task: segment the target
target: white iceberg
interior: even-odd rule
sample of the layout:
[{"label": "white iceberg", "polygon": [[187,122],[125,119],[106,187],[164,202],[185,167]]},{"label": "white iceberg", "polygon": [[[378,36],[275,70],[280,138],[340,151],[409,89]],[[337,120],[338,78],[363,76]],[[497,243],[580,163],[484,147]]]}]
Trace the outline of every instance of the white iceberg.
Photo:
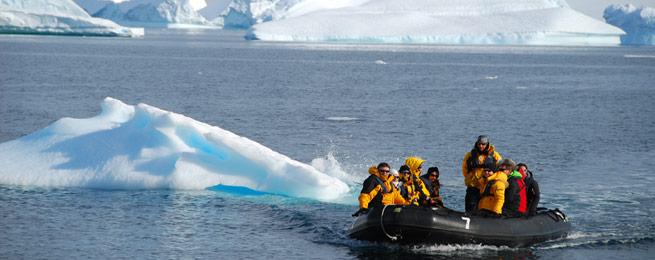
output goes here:
[{"label": "white iceberg", "polygon": [[253,141],[220,128],[196,121],[190,118],[143,104],[135,106],[127,105],[116,99],[106,98],[102,105],[102,111],[98,116],[84,119],[63,118],[43,129],[18,139],[0,144],[0,184],[53,187],[83,187],[107,189],[203,189],[219,185],[245,187],[256,191],[322,200],[334,200],[349,192],[349,187],[337,178],[324,174],[312,166],[298,162]]},{"label": "white iceberg", "polygon": [[611,5],[606,8],[603,16],[607,23],[614,25],[623,29],[627,34],[621,37],[621,43],[625,45],[655,45],[655,8],[647,7],[641,7],[639,8],[630,4],[624,5]]},{"label": "white iceberg", "polygon": [[[624,32],[620,29],[589,17],[571,9],[564,0],[431,0],[381,0],[353,1],[348,7],[324,10],[317,8],[298,16],[291,15],[284,19],[254,25],[248,33],[246,38],[273,41],[303,41],[326,42],[449,44],[496,44],[561,45],[618,45]],[[328,2],[316,0],[305,4]]]},{"label": "white iceberg", "polygon": [[214,10],[222,10],[217,18],[215,18],[215,23],[222,25],[226,28],[246,29],[255,24],[283,19],[302,15],[320,10],[328,10],[341,8],[358,5],[371,0],[332,0],[328,1],[324,0],[213,0],[219,2],[208,2],[208,6],[214,6]]},{"label": "white iceberg", "polygon": [[123,27],[109,20],[92,17],[71,0],[0,0],[0,33],[21,34],[49,34],[72,35],[107,36],[130,36],[132,37],[143,36],[143,28],[131,28]]},{"label": "white iceberg", "polygon": [[[128,0],[124,1],[108,1],[106,5],[92,14],[93,16],[108,19],[123,25],[132,25],[148,27],[183,27],[206,28],[217,27],[213,23],[204,18],[198,11],[206,7],[206,2],[203,0]],[[77,1],[88,10],[94,10],[92,4],[87,4],[81,0]]]}]

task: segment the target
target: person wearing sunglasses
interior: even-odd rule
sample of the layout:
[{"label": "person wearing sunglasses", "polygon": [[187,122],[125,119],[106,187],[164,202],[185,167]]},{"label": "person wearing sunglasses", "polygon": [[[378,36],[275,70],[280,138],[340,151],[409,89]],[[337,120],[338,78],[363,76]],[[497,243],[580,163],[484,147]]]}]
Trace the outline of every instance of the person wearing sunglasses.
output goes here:
[{"label": "person wearing sunglasses", "polygon": [[370,176],[364,181],[363,186],[358,199],[359,201],[359,210],[352,215],[357,217],[361,214],[366,214],[370,208],[377,207],[381,207],[385,205],[406,205],[407,201],[402,197],[399,191],[392,183],[394,176],[390,174],[391,168],[388,163],[382,162],[377,166],[372,166],[369,170]]},{"label": "person wearing sunglasses", "polygon": [[509,184],[507,180],[509,175],[514,171],[516,164],[513,160],[509,159],[500,160],[499,171],[495,172],[489,167],[484,167],[482,178],[479,179],[479,188],[481,195],[480,202],[479,200],[477,215],[488,217],[500,217],[503,213],[503,207],[506,201],[505,191]]},{"label": "person wearing sunglasses", "polygon": [[430,167],[425,175],[422,175],[421,178],[425,184],[427,188],[430,193],[430,200],[427,206],[437,206],[444,207],[442,199],[440,195],[439,168],[435,166],[436,167]]}]

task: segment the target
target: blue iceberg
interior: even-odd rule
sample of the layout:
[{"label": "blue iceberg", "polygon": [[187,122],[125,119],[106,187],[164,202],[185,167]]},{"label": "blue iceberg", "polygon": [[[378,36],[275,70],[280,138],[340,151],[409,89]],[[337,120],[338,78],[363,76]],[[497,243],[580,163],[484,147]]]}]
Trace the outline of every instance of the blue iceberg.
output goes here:
[{"label": "blue iceberg", "polygon": [[630,4],[624,5],[611,5],[606,8],[603,16],[608,23],[617,26],[624,30],[627,34],[621,37],[621,43],[625,45],[655,45],[655,8],[647,7],[641,7],[639,8]]}]

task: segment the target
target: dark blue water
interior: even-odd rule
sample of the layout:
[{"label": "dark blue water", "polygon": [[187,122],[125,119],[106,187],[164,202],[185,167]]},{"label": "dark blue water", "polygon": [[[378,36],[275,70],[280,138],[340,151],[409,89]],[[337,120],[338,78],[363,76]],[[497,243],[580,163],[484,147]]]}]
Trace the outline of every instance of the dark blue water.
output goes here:
[{"label": "dark blue water", "polygon": [[529,164],[541,185],[543,206],[563,209],[573,221],[574,231],[568,238],[519,249],[469,245],[424,245],[408,247],[354,241],[345,236],[356,204],[357,183],[353,185],[352,202],[346,205],[267,195],[247,196],[216,191],[118,190],[0,186],[0,258],[209,258],[357,258],[422,256],[440,258],[647,258],[655,253],[654,187],[655,147],[655,49],[651,47],[591,48],[582,47],[378,46],[279,44],[242,41],[241,32],[194,32],[151,31],[142,39],[11,36],[0,36],[0,142],[12,140],[42,128],[62,117],[89,117],[98,113],[101,100],[108,95],[130,104],[145,103],[233,131],[304,163],[331,154],[354,179],[364,180],[367,166],[386,160],[397,168],[406,156],[417,155],[440,167],[446,206],[462,210],[464,190],[460,167],[462,158],[479,134],[488,134],[502,155]]}]

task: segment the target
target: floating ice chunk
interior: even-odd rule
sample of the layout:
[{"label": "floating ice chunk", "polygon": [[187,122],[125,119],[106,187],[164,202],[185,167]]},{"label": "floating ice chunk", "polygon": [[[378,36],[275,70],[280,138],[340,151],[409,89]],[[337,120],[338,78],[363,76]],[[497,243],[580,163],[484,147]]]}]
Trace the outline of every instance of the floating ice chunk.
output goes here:
[{"label": "floating ice chunk", "polygon": [[334,200],[347,193],[350,188],[337,178],[324,174],[312,166],[293,160],[258,143],[215,126],[208,125],[184,116],[143,104],[132,106],[108,97],[102,104],[102,111],[98,116],[84,119],[63,118],[43,129],[19,139],[0,144],[0,184],[13,185],[81,187],[108,189],[203,189],[218,185],[242,187],[262,192],[324,200]]},{"label": "floating ice chunk", "polygon": [[331,121],[354,121],[359,120],[359,118],[353,117],[327,117],[326,120]]},{"label": "floating ice chunk", "polygon": [[624,5],[609,5],[604,11],[604,17],[607,23],[617,26],[624,30],[627,34],[621,37],[621,43],[625,45],[655,45],[655,8],[647,7],[643,7],[637,8],[636,6],[629,4]]},{"label": "floating ice chunk", "polygon": [[633,55],[627,54],[623,56],[626,58],[638,58],[642,59],[640,58],[647,59],[655,59],[655,55]]}]

